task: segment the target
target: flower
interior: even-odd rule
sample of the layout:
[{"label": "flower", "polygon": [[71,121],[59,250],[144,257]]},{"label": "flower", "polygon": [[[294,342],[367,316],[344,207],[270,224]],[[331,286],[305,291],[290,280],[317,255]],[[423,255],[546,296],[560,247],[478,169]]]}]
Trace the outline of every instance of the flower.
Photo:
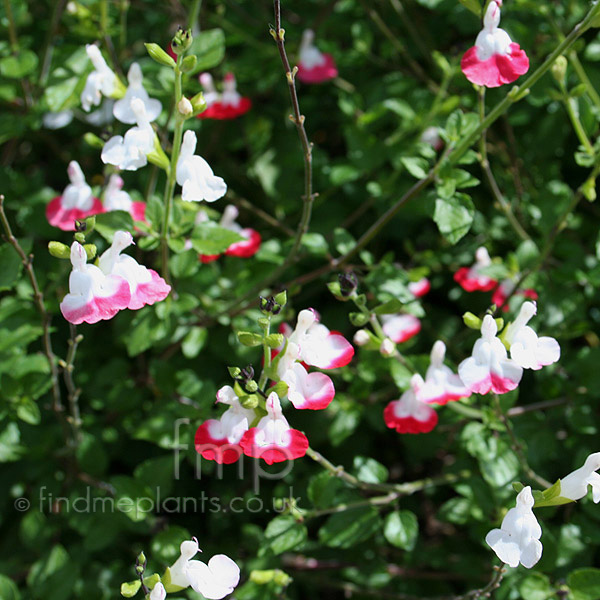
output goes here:
[{"label": "flower", "polygon": [[129,104],[136,117],[137,126],[131,128],[126,132],[124,137],[119,135],[111,137],[105,144],[100,157],[104,163],[114,165],[124,170],[136,170],[148,164],[147,155],[154,150],[155,138],[155,133],[146,114],[144,103],[140,98],[134,98]]},{"label": "flower", "polygon": [[167,594],[163,584],[159,582],[153,588],[150,593],[149,600],[165,600]]},{"label": "flower", "polygon": [[448,402],[457,400],[471,396],[470,390],[465,387],[460,377],[456,374],[447,366],[443,364],[446,350],[445,344],[441,340],[437,340],[433,346],[430,357],[431,361],[430,365],[427,370],[424,384],[420,389],[418,393],[418,399],[426,403],[445,404]]},{"label": "flower", "polygon": [[169,294],[171,288],[157,272],[138,263],[133,257],[120,254],[124,249],[134,243],[130,232],[118,231],[114,235],[112,245],[99,258],[98,266],[103,273],[108,276],[119,276],[128,282],[130,290],[130,297],[127,308],[135,310],[162,300]]},{"label": "flower", "polygon": [[92,106],[98,106],[103,95],[109,97],[113,95],[118,85],[118,79],[114,72],[109,68],[98,47],[93,44],[86,45],[86,52],[95,69],[88,75],[85,86],[80,97],[83,109],[88,113]]},{"label": "flower", "polygon": [[266,400],[267,415],[260,420],[256,427],[250,428],[243,436],[240,443],[245,455],[257,458],[262,458],[268,464],[290,460],[304,456],[308,447],[308,441],[305,435],[300,431],[290,428],[289,423],[283,415],[279,398],[273,391]]},{"label": "flower", "polygon": [[111,174],[109,181],[104,193],[103,202],[103,207],[106,212],[121,210],[122,211],[129,212],[135,221],[145,221],[145,215],[146,203],[140,201],[134,202],[128,193],[122,189],[124,183],[122,178],[116,174]]},{"label": "flower", "polygon": [[243,97],[237,92],[236,80],[234,74],[230,72],[225,75],[223,82],[223,92],[220,97],[214,86],[212,76],[208,73],[204,73],[200,75],[199,80],[203,88],[204,98],[207,104],[206,110],[198,114],[198,118],[203,119],[227,120],[236,118],[244,114],[249,111],[252,105],[250,98]]},{"label": "flower", "polygon": [[231,386],[224,386],[218,390],[216,402],[228,405],[228,409],[221,415],[220,419],[210,419],[204,422],[197,430],[195,437],[195,450],[207,460],[214,460],[220,464],[231,464],[237,461],[243,452],[239,444],[240,440],[255,418],[254,410],[244,409]]},{"label": "flower", "polygon": [[538,370],[545,366],[552,364],[558,361],[560,357],[560,346],[554,338],[546,336],[538,337],[534,330],[526,324],[537,313],[537,305],[533,302],[524,302],[516,319],[507,326],[504,338],[510,349],[511,358],[524,369]]},{"label": "flower", "polygon": [[191,586],[193,590],[210,600],[219,600],[232,593],[239,582],[240,574],[239,568],[233,560],[222,554],[214,555],[206,564],[197,560],[192,560],[199,550],[197,538],[182,542],[180,549],[181,553],[179,558],[169,569],[171,584],[184,588]]},{"label": "flower", "polygon": [[69,109],[66,109],[61,111],[55,112],[50,112],[44,113],[42,119],[42,123],[45,128],[54,130],[62,128],[70,124],[73,118],[73,111]]},{"label": "flower", "polygon": [[427,433],[433,430],[438,422],[438,416],[435,410],[423,401],[419,399],[419,393],[424,384],[422,377],[418,373],[412,376],[410,383],[410,388],[401,395],[400,399],[390,402],[384,410],[384,420],[387,427],[394,429],[399,433],[409,433],[414,434],[423,433]]},{"label": "flower", "polygon": [[300,353],[299,345],[288,341],[284,355],[280,358],[277,367],[277,373],[280,379],[288,385],[288,398],[295,408],[318,410],[326,408],[335,396],[335,390],[332,380],[326,375],[322,373],[308,373],[306,369],[298,360]]},{"label": "flower", "polygon": [[468,292],[479,291],[491,291],[497,285],[497,281],[481,273],[482,270],[492,264],[488,251],[485,247],[480,247],[476,250],[475,257],[475,263],[470,267],[461,267],[454,275],[454,280],[461,285],[464,290]]},{"label": "flower", "polygon": [[583,466],[569,474],[560,480],[560,496],[571,500],[576,501],[586,496],[588,491],[588,486],[591,486],[594,504],[600,502],[600,475],[596,472],[600,467],[600,452],[596,452],[587,457]]},{"label": "flower", "polygon": [[487,534],[485,541],[502,561],[515,568],[520,563],[527,568],[533,567],[541,558],[542,550],[542,545],[539,539],[542,533],[541,528],[532,510],[534,504],[534,500],[530,486],[526,486],[518,493],[516,500],[516,506],[508,511],[503,520],[500,529],[493,529]]},{"label": "flower", "polygon": [[46,207],[46,218],[51,225],[66,231],[75,231],[75,220],[82,220],[89,216],[102,213],[104,209],[100,200],[93,196],[91,188],[86,182],[80,166],[76,161],[70,161],[67,170],[70,182],[64,190],[61,196],[54,197]]},{"label": "flower", "polygon": [[485,394],[491,391],[498,394],[509,392],[517,387],[522,377],[523,369],[515,361],[508,358],[506,349],[500,340],[496,337],[497,325],[492,316],[488,314],[484,317],[481,327],[481,338],[476,341],[472,351],[472,356],[462,361],[458,368],[458,373],[465,386],[474,393]]},{"label": "flower", "polygon": [[396,343],[402,343],[408,340],[420,332],[421,328],[420,320],[415,316],[408,314],[400,314],[396,315],[382,315],[382,320],[383,324],[382,328],[385,335]]},{"label": "flower", "polygon": [[299,312],[296,327],[289,336],[289,343],[297,344],[299,348],[299,359],[309,365],[322,369],[331,369],[346,366],[351,360],[354,353],[353,347],[342,335],[332,332],[324,325],[320,323],[318,314],[313,309],[306,309]]},{"label": "flower", "polygon": [[[509,306],[507,300],[515,288],[515,282],[510,279],[506,279],[499,284],[492,296],[492,303],[501,308],[505,312],[509,311]],[[536,291],[532,289],[526,289],[524,290],[517,290],[514,295],[520,295],[533,300],[538,300],[538,295]]]},{"label": "flower", "polygon": [[529,60],[525,52],[521,50],[519,45],[513,42],[508,34],[503,29],[499,28],[501,0],[492,0],[488,6],[483,21],[484,27],[478,35],[474,46],[464,53],[461,63],[461,69],[468,80],[474,84],[491,88],[512,82],[529,70]]},{"label": "flower", "polygon": [[355,332],[353,339],[354,344],[358,346],[364,346],[370,342],[371,338],[368,331],[364,329],[360,329]]},{"label": "flower", "polygon": [[227,190],[227,185],[221,177],[215,176],[211,168],[205,160],[199,156],[194,154],[197,142],[196,135],[192,130],[187,130],[184,135],[181,150],[176,169],[176,179],[178,184],[182,186],[182,201],[202,201],[213,202],[224,196]]},{"label": "flower", "polygon": [[299,80],[305,83],[321,83],[337,77],[338,71],[333,58],[331,54],[324,53],[320,52],[314,44],[314,32],[308,29],[303,32],[302,40],[299,51],[298,71],[297,76]]},{"label": "flower", "polygon": [[113,113],[114,117],[123,123],[129,124],[133,124],[137,122],[136,115],[131,106],[131,101],[137,97],[142,101],[148,121],[151,122],[157,119],[160,114],[162,109],[161,101],[150,98],[142,83],[143,81],[142,71],[138,63],[134,62],[130,67],[127,76],[129,85],[123,98],[115,102],[113,109]]},{"label": "flower", "polygon": [[60,310],[66,320],[74,324],[85,322],[92,324],[100,320],[106,320],[111,318],[119,311],[127,307],[131,299],[130,287],[125,279],[115,274],[106,275],[99,267],[87,263],[87,254],[82,245],[74,241],[71,247],[71,261],[73,268],[69,278],[69,292],[60,304]]},{"label": "flower", "polygon": [[430,291],[431,287],[429,280],[425,277],[420,279],[420,280],[408,283],[408,289],[416,299],[425,295]]},{"label": "flower", "polygon": [[[254,255],[259,250],[262,240],[260,234],[255,230],[251,228],[242,228],[236,221],[239,211],[234,205],[227,205],[219,222],[219,226],[235,232],[246,239],[230,245],[225,252],[226,255],[244,258],[248,258]],[[199,259],[204,263],[208,263],[217,259],[221,254],[211,255],[206,255],[202,254]]]}]

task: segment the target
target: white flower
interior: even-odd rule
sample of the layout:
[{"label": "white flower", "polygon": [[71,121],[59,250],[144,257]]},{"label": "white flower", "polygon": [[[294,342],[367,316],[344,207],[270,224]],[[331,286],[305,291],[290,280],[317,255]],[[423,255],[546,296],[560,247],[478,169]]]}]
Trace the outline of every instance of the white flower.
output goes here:
[{"label": "white flower", "polygon": [[113,107],[113,113],[115,118],[124,123],[129,124],[133,124],[137,122],[136,115],[131,107],[131,101],[138,97],[143,103],[148,121],[152,122],[160,115],[162,108],[160,101],[155,99],[150,98],[143,86],[143,78],[141,69],[138,63],[133,62],[127,74],[129,84],[124,97],[116,102]]},{"label": "white flower", "polygon": [[503,562],[515,568],[520,563],[527,568],[533,567],[539,560],[542,554],[542,545],[539,539],[542,533],[541,528],[532,510],[534,501],[530,486],[525,486],[516,497],[516,507],[509,510],[502,521],[501,528],[491,530],[487,535],[485,541]]},{"label": "white flower", "polygon": [[241,404],[236,394],[231,386],[224,386],[217,391],[217,403],[225,404],[229,406],[218,422],[220,425],[220,435],[214,435],[218,438],[226,437],[230,444],[234,444],[238,443],[243,435],[255,418],[255,414],[254,410],[244,408]]},{"label": "white flower", "polygon": [[61,198],[61,204],[63,208],[68,209],[76,208],[85,211],[91,209],[94,202],[94,198],[91,188],[86,182],[85,177],[78,162],[73,160],[69,164],[67,170],[70,182],[63,191]]},{"label": "white flower", "polygon": [[207,106],[209,106],[220,100],[220,96],[216,89],[214,85],[213,79],[210,73],[205,72],[198,77],[203,89],[203,95],[206,102]]},{"label": "white flower", "polygon": [[390,339],[386,337],[381,343],[379,350],[381,355],[385,357],[393,356],[396,348],[394,342]]},{"label": "white flower", "polygon": [[81,94],[81,101],[83,109],[88,113],[92,106],[99,106],[102,96],[110,96],[114,93],[117,83],[117,78],[114,72],[109,68],[98,47],[92,43],[86,46],[86,51],[90,60],[94,66],[94,70],[88,75],[84,89]]},{"label": "white flower", "polygon": [[211,168],[203,158],[195,154],[197,140],[196,135],[192,130],[187,130],[184,135],[181,150],[176,169],[176,179],[178,184],[182,186],[182,201],[202,201],[213,202],[224,196],[227,190],[227,185],[221,177],[215,176]]},{"label": "white flower", "polygon": [[183,542],[180,547],[181,555],[170,569],[171,583],[184,588],[189,586],[209,600],[220,600],[232,592],[239,582],[240,570],[236,563],[228,557],[222,554],[213,556],[207,564],[196,560],[191,560],[199,550],[197,541],[194,537],[192,540]]},{"label": "white flower", "polygon": [[311,69],[315,67],[324,65],[326,63],[326,59],[322,52],[321,53],[314,44],[314,39],[315,35],[313,30],[307,28],[303,33],[301,43],[299,50],[299,62],[302,63],[303,67],[307,69]]},{"label": "white flower", "polygon": [[54,130],[62,128],[68,125],[72,121],[73,117],[73,111],[69,109],[57,112],[49,112],[44,114],[42,120],[43,125],[45,128]]},{"label": "white flower", "polygon": [[103,204],[106,211],[115,211],[119,210],[129,212],[131,209],[133,202],[129,194],[122,189],[124,183],[122,178],[116,174],[112,174],[110,178],[104,193]]},{"label": "white flower", "polygon": [[477,49],[477,56],[480,61],[485,61],[497,54],[502,55],[510,54],[512,40],[506,31],[498,27],[501,16],[500,6],[503,2],[493,2],[489,4],[483,20],[483,28],[478,35],[476,39],[475,45]]},{"label": "white flower", "polygon": [[537,308],[535,302],[524,302],[515,321],[507,326],[505,338],[510,347],[511,358],[523,368],[528,369],[538,370],[545,366],[558,361],[560,357],[560,346],[554,338],[545,336],[539,338],[534,330],[526,324],[536,314]]},{"label": "white flower", "polygon": [[124,136],[115,136],[109,139],[102,150],[101,158],[104,163],[114,165],[124,170],[135,170],[147,164],[147,155],[153,151],[155,134],[146,113],[143,101],[138,98],[131,100],[131,108],[136,116],[137,126],[128,130]]},{"label": "white flower", "polygon": [[165,600],[167,594],[163,584],[159,582],[153,588],[149,596],[149,600]]},{"label": "white flower", "polygon": [[221,101],[223,105],[230,105],[236,107],[239,105],[242,99],[241,95],[237,91],[237,86],[235,77],[233,73],[227,73],[223,80],[223,92],[221,97]]},{"label": "white flower", "polygon": [[588,486],[591,486],[594,504],[600,502],[600,474],[596,473],[600,466],[600,452],[596,452],[588,456],[583,466],[569,474],[560,480],[560,496],[575,501],[587,496]]}]

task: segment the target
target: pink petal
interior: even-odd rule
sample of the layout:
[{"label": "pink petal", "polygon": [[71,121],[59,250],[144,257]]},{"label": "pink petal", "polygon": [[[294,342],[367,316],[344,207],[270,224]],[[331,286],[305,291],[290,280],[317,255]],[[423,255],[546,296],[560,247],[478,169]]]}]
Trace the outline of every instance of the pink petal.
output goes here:
[{"label": "pink petal", "polygon": [[216,438],[211,435],[210,428],[215,424],[220,424],[218,420],[211,419],[204,422],[197,430],[195,436],[195,450],[207,460],[213,460],[220,464],[231,464],[237,461],[243,453],[241,446],[237,444],[230,444],[226,437],[222,438]]},{"label": "pink petal", "polygon": [[257,458],[262,458],[266,463],[270,465],[277,462],[283,462],[304,456],[309,445],[308,440],[302,432],[294,429],[289,429],[289,441],[287,446],[281,446],[273,444],[266,446],[260,446],[255,444],[255,436],[258,428],[250,428],[241,439],[240,443],[245,455]]},{"label": "pink petal", "polygon": [[301,62],[298,65],[298,71],[297,75],[298,79],[304,83],[313,84],[321,83],[337,77],[338,71],[333,56],[325,52],[323,56],[325,60],[324,64],[307,69]]},{"label": "pink petal", "polygon": [[233,244],[226,250],[226,254],[243,258],[248,258],[254,255],[259,250],[262,240],[260,234],[255,230],[250,228],[242,229],[242,233],[248,237],[248,239]]},{"label": "pink petal", "polygon": [[62,208],[62,197],[59,196],[52,199],[46,207],[46,217],[50,225],[57,227],[64,231],[75,231],[75,220],[82,220],[90,216],[104,212],[103,204],[99,199],[94,197],[92,207],[88,210],[84,211],[78,208],[66,209]]},{"label": "pink petal", "polygon": [[252,105],[250,98],[242,97],[238,105],[234,106],[230,104],[223,104],[219,101],[213,103],[204,111],[197,116],[198,118],[203,119],[226,120],[234,119],[244,114],[249,111]]},{"label": "pink petal", "polygon": [[157,272],[151,269],[147,269],[151,275],[151,281],[139,284],[132,295],[128,308],[134,310],[139,309],[146,305],[151,305],[167,297],[171,290],[171,286],[168,285],[163,278],[159,276]]},{"label": "pink petal", "polygon": [[527,72],[529,68],[529,60],[525,52],[521,50],[519,44],[513,43],[510,46],[510,54],[497,54],[490,57],[489,59],[482,61],[477,57],[477,49],[475,45],[465,52],[461,61],[461,68],[468,80],[475,84],[491,88],[495,87],[515,81],[520,76]]}]

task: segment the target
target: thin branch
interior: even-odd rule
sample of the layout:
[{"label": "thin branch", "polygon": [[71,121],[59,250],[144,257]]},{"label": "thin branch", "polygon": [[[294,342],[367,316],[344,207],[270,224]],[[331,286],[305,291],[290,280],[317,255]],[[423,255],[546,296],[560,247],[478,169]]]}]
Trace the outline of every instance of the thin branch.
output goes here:
[{"label": "thin branch", "polygon": [[76,387],[73,377],[74,366],[78,345],[83,339],[83,335],[77,333],[75,325],[70,324],[70,338],[68,342],[68,351],[66,360],[63,366],[63,376],[68,392],[68,399],[70,414],[69,420],[73,434],[73,442],[76,447],[81,443],[81,422],[79,406],[79,397],[82,389]]}]

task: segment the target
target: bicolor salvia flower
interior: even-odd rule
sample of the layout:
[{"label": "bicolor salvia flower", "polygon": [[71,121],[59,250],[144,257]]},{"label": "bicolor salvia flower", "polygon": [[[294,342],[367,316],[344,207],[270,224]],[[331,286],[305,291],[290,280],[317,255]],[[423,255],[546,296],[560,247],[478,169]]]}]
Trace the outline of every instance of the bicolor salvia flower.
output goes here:
[{"label": "bicolor salvia flower", "polygon": [[267,415],[262,418],[255,427],[250,428],[243,436],[240,443],[245,455],[263,459],[268,464],[296,459],[305,455],[309,445],[306,436],[301,432],[290,427],[288,421],[283,415],[280,400],[276,393],[272,391],[266,400]]},{"label": "bicolor salvia flower", "polygon": [[502,561],[512,567],[516,567],[519,563],[528,568],[532,567],[540,560],[542,553],[542,545],[540,541],[542,530],[533,512],[534,500],[530,486],[526,486],[518,493],[516,500],[516,506],[507,512],[499,529],[493,529],[487,534],[485,541]]},{"label": "bicolor salvia flower", "polygon": [[159,582],[155,584],[151,591],[149,596],[149,600],[165,600],[167,594],[163,584]]},{"label": "bicolor salvia flower", "polygon": [[84,175],[79,164],[75,161],[71,161],[68,166],[67,171],[70,182],[60,196],[54,197],[46,207],[46,218],[50,224],[65,231],[75,231],[75,220],[82,220],[89,216],[102,213],[104,209],[100,200],[93,196],[91,188],[86,182]]},{"label": "bicolor salvia flower", "polygon": [[103,207],[106,212],[115,211],[124,211],[130,213],[134,221],[145,221],[145,212],[146,206],[145,202],[137,201],[132,200],[128,192],[122,189],[124,184],[123,180],[118,174],[112,174],[106,187],[103,198]]},{"label": "bicolor salvia flower", "polygon": [[418,373],[412,376],[410,383],[410,388],[401,395],[400,399],[390,402],[384,410],[384,420],[387,427],[394,429],[399,433],[408,433],[412,434],[427,433],[434,429],[438,422],[438,416],[436,412],[430,405],[419,399],[420,392],[425,383],[423,379]]},{"label": "bicolor salvia flower", "polygon": [[308,29],[303,32],[299,53],[298,70],[297,76],[300,81],[311,84],[320,83],[333,79],[338,76],[338,71],[332,55],[327,53],[322,53],[314,44],[314,39],[315,35],[312,30]]},{"label": "bicolor salvia flower", "polygon": [[425,276],[417,281],[409,282],[407,287],[414,297],[419,298],[424,296],[430,291],[431,287],[430,282]]},{"label": "bicolor salvia flower", "polygon": [[131,300],[131,293],[129,283],[122,277],[115,274],[106,274],[98,267],[92,264],[87,264],[87,254],[82,245],[74,241],[71,247],[71,262],[73,268],[69,278],[69,292],[60,304],[60,310],[66,320],[74,324],[87,323],[94,323],[112,318],[119,311],[128,307]]},{"label": "bicolor salvia flower", "polygon": [[519,289],[515,291],[516,283],[514,279],[506,279],[499,283],[498,287],[494,291],[492,297],[492,303],[502,308],[503,312],[508,312],[510,307],[507,301],[509,297],[513,294],[517,296],[521,296],[533,300],[538,300],[538,295],[536,291],[532,289]]},{"label": "bicolor salvia flower", "polygon": [[255,418],[254,410],[246,409],[242,406],[239,399],[231,386],[224,386],[217,391],[216,402],[227,405],[228,409],[223,413],[219,419],[210,419],[204,422],[197,430],[195,436],[195,450],[207,460],[213,460],[221,464],[231,464],[237,461],[243,453],[239,443],[243,435],[249,428]]},{"label": "bicolor salvia flower", "polygon": [[194,131],[188,130],[184,135],[181,150],[176,169],[176,181],[182,188],[182,201],[202,201],[213,202],[224,196],[227,191],[227,185],[221,177],[215,176],[209,164],[201,157],[195,154],[197,140]]},{"label": "bicolor salvia flower", "polygon": [[137,125],[129,129],[124,136],[117,135],[109,139],[104,146],[100,157],[104,163],[116,166],[123,170],[136,170],[146,165],[148,161],[147,156],[154,150],[155,140],[155,133],[147,116],[144,103],[140,98],[134,98],[129,105],[136,117]]},{"label": "bicolor salvia flower", "polygon": [[448,402],[457,400],[471,396],[470,390],[465,386],[460,377],[444,364],[446,348],[445,343],[438,339],[433,346],[430,357],[430,365],[427,370],[424,384],[420,389],[418,393],[418,398],[424,402],[444,405]]},{"label": "bicolor salvia flower", "polygon": [[530,320],[537,312],[537,305],[533,302],[523,302],[516,320],[508,325],[504,334],[504,340],[509,345],[511,358],[524,369],[538,370],[545,366],[552,364],[558,361],[560,357],[560,347],[556,339],[548,336],[539,337],[533,329],[527,325]]},{"label": "bicolor salvia flower", "polygon": [[500,339],[496,336],[498,328],[494,318],[489,314],[484,317],[481,327],[481,338],[476,341],[472,351],[472,356],[462,361],[458,368],[458,373],[465,386],[474,393],[485,394],[491,391],[498,394],[506,393],[516,388],[521,380],[523,370],[521,366],[507,357],[507,351]]},{"label": "bicolor salvia flower", "polygon": [[93,44],[86,45],[86,52],[95,69],[88,76],[83,90],[80,97],[83,109],[88,113],[92,106],[97,106],[101,103],[102,96],[111,97],[115,92],[119,84],[118,78],[113,71],[109,68],[98,47]]},{"label": "bicolor salvia flower", "polygon": [[239,582],[240,574],[239,568],[233,560],[222,554],[215,555],[206,563],[192,559],[199,551],[198,541],[194,538],[184,542],[180,546],[181,555],[169,570],[171,584],[183,588],[191,587],[194,591],[201,594],[209,600],[219,600],[232,593]]},{"label": "bicolor salvia flower", "polygon": [[421,329],[421,323],[419,319],[413,315],[407,314],[400,314],[396,315],[382,315],[382,328],[385,335],[396,344],[405,342],[419,333]]},{"label": "bicolor salvia flower", "polygon": [[[244,240],[231,244],[227,249],[224,254],[243,258],[248,258],[253,256],[259,250],[262,240],[260,234],[255,230],[251,228],[242,228],[236,221],[240,211],[233,205],[227,205],[219,222],[220,226],[236,233],[243,237]],[[209,263],[219,258],[220,254],[212,255],[206,255],[202,254],[199,259],[204,263]]]},{"label": "bicolor salvia flower", "polygon": [[475,263],[470,267],[461,267],[454,275],[454,280],[461,285],[464,290],[468,292],[479,291],[491,291],[498,284],[497,280],[493,279],[482,273],[484,269],[490,266],[492,262],[486,247],[480,247],[476,250],[475,257]]},{"label": "bicolor salvia flower", "polygon": [[234,74],[230,72],[225,75],[223,82],[223,90],[220,96],[215,88],[212,76],[208,73],[202,73],[199,78],[203,91],[204,98],[207,104],[207,109],[197,115],[199,119],[206,119],[225,120],[234,119],[244,114],[250,110],[252,105],[250,98],[241,96],[237,90],[236,80]]},{"label": "bicolor salvia flower", "polygon": [[468,80],[477,85],[493,88],[513,82],[520,76],[526,73],[529,68],[529,60],[525,52],[521,50],[519,45],[513,42],[507,32],[499,27],[502,0],[492,0],[488,6],[483,21],[483,29],[478,35],[474,46],[469,49],[464,55],[461,62],[461,68]]},{"label": "bicolor salvia flower", "polygon": [[116,101],[113,107],[113,114],[116,119],[125,124],[135,124],[137,121],[137,117],[131,106],[131,101],[136,98],[141,100],[144,106],[146,117],[149,122],[156,120],[160,114],[162,109],[161,101],[150,98],[147,92],[143,86],[143,77],[141,69],[138,63],[134,62],[130,67],[127,76],[129,85],[123,98]]},{"label": "bicolor salvia flower", "polygon": [[596,472],[600,467],[600,451],[587,456],[583,466],[569,474],[560,480],[560,496],[575,501],[582,499],[587,495],[589,486],[592,490],[592,495],[594,503],[600,502],[600,475]]},{"label": "bicolor salvia flower", "polygon": [[112,245],[99,258],[98,266],[106,276],[119,276],[127,281],[130,288],[130,299],[126,307],[133,310],[139,309],[146,305],[150,305],[162,300],[169,294],[171,288],[157,272],[139,264],[133,257],[120,253],[134,242],[130,232],[118,231],[114,235]]}]

